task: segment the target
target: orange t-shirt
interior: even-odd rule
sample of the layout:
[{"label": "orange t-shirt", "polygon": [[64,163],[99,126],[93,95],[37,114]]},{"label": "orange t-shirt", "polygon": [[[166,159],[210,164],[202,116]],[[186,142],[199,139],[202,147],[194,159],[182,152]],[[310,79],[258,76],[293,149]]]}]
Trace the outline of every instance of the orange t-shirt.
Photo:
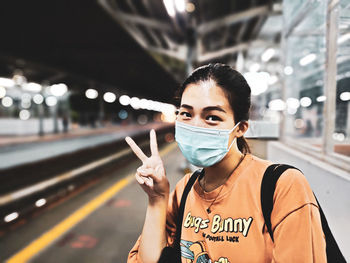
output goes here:
[{"label": "orange t-shirt", "polygon": [[[184,213],[181,239],[182,263],[228,263],[247,262],[251,263],[274,262],[299,262],[314,262],[318,263],[327,262],[326,257],[325,239],[323,234],[318,206],[311,189],[304,175],[295,169],[289,169],[283,173],[277,182],[274,197],[274,206],[271,216],[271,220],[274,237],[274,243],[271,239],[266,227],[263,234],[264,220],[261,209],[260,192],[262,177],[267,167],[273,163],[261,159],[251,154],[247,154],[240,166],[236,169],[223,186],[209,192],[204,192],[197,180],[188,195]],[[167,216],[168,243],[173,244],[176,226],[176,218],[182,194],[185,186],[192,174],[188,174],[178,182],[175,189],[170,195]],[[142,262],[138,255],[139,239],[129,253],[128,262]],[[209,215],[206,210],[216,197],[216,199],[211,208]]]}]

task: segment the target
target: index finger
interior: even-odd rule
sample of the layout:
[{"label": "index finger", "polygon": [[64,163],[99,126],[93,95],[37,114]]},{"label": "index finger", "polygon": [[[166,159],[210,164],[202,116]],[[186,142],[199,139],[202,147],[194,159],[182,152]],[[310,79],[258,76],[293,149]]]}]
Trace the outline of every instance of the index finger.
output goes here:
[{"label": "index finger", "polygon": [[152,155],[159,155],[158,149],[157,142],[156,134],[154,129],[152,129],[150,133],[150,146]]},{"label": "index finger", "polygon": [[148,158],[139,147],[134,141],[132,138],[128,137],[126,137],[125,140],[128,144],[137,157],[143,162],[145,162]]}]

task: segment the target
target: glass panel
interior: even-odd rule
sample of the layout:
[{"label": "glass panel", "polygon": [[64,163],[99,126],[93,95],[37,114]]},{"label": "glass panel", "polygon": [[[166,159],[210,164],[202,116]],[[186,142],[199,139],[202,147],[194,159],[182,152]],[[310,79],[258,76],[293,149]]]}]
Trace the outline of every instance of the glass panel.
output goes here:
[{"label": "glass panel", "polygon": [[[292,137],[317,149],[321,149],[322,145],[323,119],[323,111],[324,97],[323,91],[325,63],[325,33],[326,27],[325,23],[326,19],[326,0],[319,2],[313,2],[310,6],[304,17],[299,17],[300,21],[291,32],[286,41],[284,46],[285,58],[285,67],[284,71],[285,75],[286,105],[285,120],[285,133],[286,137]],[[287,7],[289,2],[294,2],[290,0],[283,6]],[[283,15],[286,16],[288,12]]]},{"label": "glass panel", "polygon": [[350,89],[350,0],[340,0],[339,25],[338,49],[337,56],[337,80],[336,103],[336,115],[335,130],[333,135],[334,145],[334,152],[348,156],[350,156]]}]

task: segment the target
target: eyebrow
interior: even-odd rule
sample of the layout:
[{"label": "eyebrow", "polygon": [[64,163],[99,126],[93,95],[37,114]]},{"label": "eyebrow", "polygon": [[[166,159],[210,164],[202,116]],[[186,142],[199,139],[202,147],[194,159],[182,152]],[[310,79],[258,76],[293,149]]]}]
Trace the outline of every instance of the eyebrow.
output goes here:
[{"label": "eyebrow", "polygon": [[[226,111],[219,106],[209,106],[204,108],[203,107],[203,111],[213,111],[215,110],[220,111],[226,113]],[[193,107],[189,105],[186,104],[182,104],[181,107],[186,108],[192,110],[193,110]]]}]

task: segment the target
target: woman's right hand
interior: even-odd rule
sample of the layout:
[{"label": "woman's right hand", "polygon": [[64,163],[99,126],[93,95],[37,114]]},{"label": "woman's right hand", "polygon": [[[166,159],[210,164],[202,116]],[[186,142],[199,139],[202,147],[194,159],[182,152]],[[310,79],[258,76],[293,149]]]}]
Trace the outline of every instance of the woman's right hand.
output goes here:
[{"label": "woman's right hand", "polygon": [[142,161],[142,165],[137,169],[135,176],[137,181],[148,195],[150,202],[154,202],[159,200],[163,200],[167,201],[169,194],[169,184],[164,167],[163,163],[160,157],[158,150],[156,134],[153,128],[150,132],[150,142],[151,156],[147,157],[135,142],[129,137],[124,138],[138,158]]}]

